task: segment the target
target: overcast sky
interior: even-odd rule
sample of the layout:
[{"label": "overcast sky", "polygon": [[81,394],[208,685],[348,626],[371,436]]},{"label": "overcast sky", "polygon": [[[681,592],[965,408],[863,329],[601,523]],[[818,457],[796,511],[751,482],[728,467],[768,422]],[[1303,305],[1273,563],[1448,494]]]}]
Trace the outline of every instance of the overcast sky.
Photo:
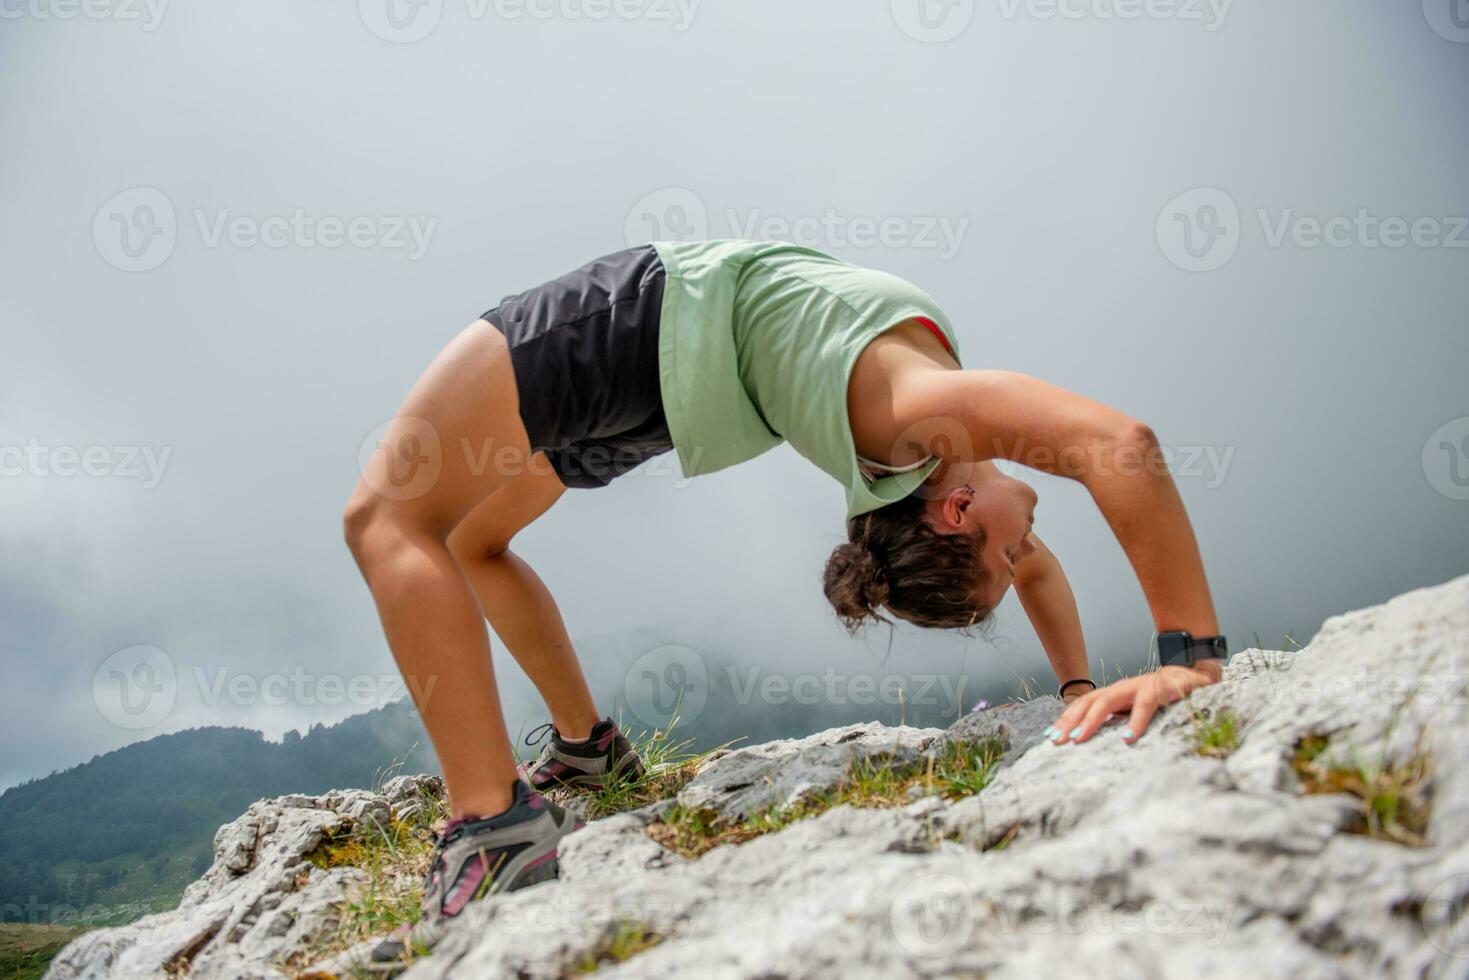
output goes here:
[{"label": "overcast sky", "polygon": [[[340,515],[364,446],[438,348],[497,299],[648,237],[788,237],[909,278],[939,299],[957,328],[968,365],[1022,370],[1103,399],[1151,423],[1176,457],[1224,625],[1236,645],[1307,638],[1326,616],[1469,571],[1469,173],[1469,30],[1447,0],[1387,4],[1374,0],[1148,0],[805,0],[369,0],[335,3],[168,4],[159,0],[0,0],[0,668],[0,787],[144,737],[201,724],[245,724],[270,733],[343,717],[389,691],[392,667],[370,600],[341,541]],[[988,640],[906,630],[846,640],[818,588],[822,560],[842,536],[842,489],[785,447],[752,463],[686,484],[665,464],[600,491],[572,491],[519,547],[551,585],[604,690],[642,651],[673,643],[776,670],[985,671],[992,697],[1015,693],[1019,676],[1051,684],[1036,640],[1011,599]],[[1039,476],[1038,528],[1073,577],[1096,666],[1136,668],[1144,659],[1151,622],[1129,566],[1081,489]],[[512,726],[541,718],[523,680],[503,670]],[[119,679],[169,693],[164,707],[120,703]],[[319,687],[321,677],[357,682],[355,696]]]}]

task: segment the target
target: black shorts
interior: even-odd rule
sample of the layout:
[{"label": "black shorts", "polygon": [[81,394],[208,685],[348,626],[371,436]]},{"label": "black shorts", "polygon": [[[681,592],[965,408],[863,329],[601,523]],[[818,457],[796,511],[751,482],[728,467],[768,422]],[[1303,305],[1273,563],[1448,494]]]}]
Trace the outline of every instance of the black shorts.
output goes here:
[{"label": "black shorts", "polygon": [[662,403],[658,357],[659,327],[666,272],[654,247],[643,246],[601,257],[562,277],[504,300],[481,316],[499,329],[507,339],[519,394],[521,416],[533,450],[544,452],[563,484],[576,488],[601,487],[650,458],[673,448]]}]

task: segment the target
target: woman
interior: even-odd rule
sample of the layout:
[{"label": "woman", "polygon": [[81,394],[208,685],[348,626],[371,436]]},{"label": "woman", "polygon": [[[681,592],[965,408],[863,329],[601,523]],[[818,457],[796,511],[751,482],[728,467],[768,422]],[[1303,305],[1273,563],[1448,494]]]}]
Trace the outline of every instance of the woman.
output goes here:
[{"label": "woman", "polygon": [[[345,513],[346,537],[373,593],[391,649],[411,688],[443,768],[453,811],[426,888],[425,917],[430,924],[458,914],[471,898],[555,876],[557,843],[576,823],[534,791],[560,783],[590,785],[640,766],[625,738],[595,707],[555,603],[537,575],[507,547],[516,533],[546,512],[568,487],[600,487],[656,454],[675,449],[685,476],[705,474],[748,459],[784,441],[838,480],[846,491],[849,541],[836,549],[825,568],[825,593],[848,629],[890,614],[921,626],[964,629],[983,621],[1013,584],[1070,702],[1050,735],[1057,744],[1088,741],[1113,713],[1129,712],[1128,742],[1143,733],[1157,708],[1219,678],[1223,644],[1191,525],[1149,428],[1120,412],[1030,377],[994,370],[962,370],[949,321],[931,298],[903,280],[786,243],[724,242],[658,243],[606,256],[537,289],[505,299],[454,339],[415,385],[365,471]],[[1098,689],[1090,680],[1076,604],[1059,564],[1032,531],[1036,494],[990,462],[1002,457],[1078,481],[1090,492],[1132,563],[1156,623],[1180,664]],[[491,668],[486,617],[543,696],[552,716],[551,739],[535,763],[517,771]]]}]

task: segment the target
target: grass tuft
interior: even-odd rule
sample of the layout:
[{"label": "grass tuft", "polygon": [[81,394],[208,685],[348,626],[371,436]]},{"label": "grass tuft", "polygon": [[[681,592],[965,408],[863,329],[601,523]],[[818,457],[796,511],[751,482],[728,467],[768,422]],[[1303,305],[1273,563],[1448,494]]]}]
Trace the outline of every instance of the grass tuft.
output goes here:
[{"label": "grass tuft", "polygon": [[669,735],[678,722],[676,716],[667,728],[627,735],[643,766],[644,774],[636,778],[623,773],[616,774],[605,786],[593,789],[575,789],[553,790],[549,796],[559,802],[561,796],[576,797],[584,801],[585,819],[592,820],[640,808],[673,797],[691,780],[703,762],[716,752],[728,748],[728,744],[706,752],[692,752],[693,739],[675,740]]},{"label": "grass tuft", "polygon": [[1218,759],[1226,759],[1240,747],[1243,726],[1239,718],[1229,708],[1219,708],[1194,715],[1193,720],[1192,740],[1195,751],[1201,756]]},{"label": "grass tuft", "polygon": [[739,819],[725,819],[712,812],[677,805],[646,829],[650,837],[685,857],[695,858],[720,845],[743,843],[843,805],[865,808],[897,808],[911,803],[916,795],[941,795],[954,800],[979,793],[993,777],[1005,747],[996,740],[977,742],[948,742],[940,754],[905,766],[892,766],[890,757],[876,756],[855,761],[837,786],[789,804],[777,804]]},{"label": "grass tuft", "polygon": [[448,817],[445,800],[425,793],[416,815],[408,820],[393,820],[386,829],[375,823],[355,825],[325,840],[306,859],[320,869],[351,866],[365,871],[368,881],[350,899],[338,907],[337,921],[299,961],[284,964],[292,969],[333,955],[366,940],[415,924],[421,916],[422,882],[431,860],[437,829]]},{"label": "grass tuft", "polygon": [[583,975],[592,973],[605,965],[622,963],[634,956],[659,944],[664,939],[644,923],[624,920],[611,924],[593,947],[576,960],[573,966],[573,975]]},{"label": "grass tuft", "polygon": [[1372,761],[1353,748],[1350,763],[1334,759],[1328,753],[1329,739],[1317,735],[1304,737],[1297,743],[1292,760],[1292,767],[1306,794],[1348,794],[1360,801],[1362,820],[1357,831],[1367,836],[1409,846],[1425,846],[1429,814],[1428,786],[1430,767],[1427,754],[1419,750],[1403,763],[1391,764],[1382,758]]}]

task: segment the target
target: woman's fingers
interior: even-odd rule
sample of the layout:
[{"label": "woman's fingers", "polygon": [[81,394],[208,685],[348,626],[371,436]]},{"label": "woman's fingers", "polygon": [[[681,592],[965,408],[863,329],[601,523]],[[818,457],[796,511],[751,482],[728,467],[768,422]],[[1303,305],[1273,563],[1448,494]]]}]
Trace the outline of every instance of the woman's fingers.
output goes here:
[{"label": "woman's fingers", "polygon": [[1090,692],[1068,706],[1057,721],[1045,735],[1055,744],[1084,741],[1092,735],[1111,714],[1126,709],[1132,702],[1133,681],[1123,681]]},{"label": "woman's fingers", "polygon": [[1044,734],[1053,743],[1060,744],[1068,738],[1070,732],[1082,721],[1089,706],[1105,689],[1094,689],[1070,703],[1057,720]]},{"label": "woman's fingers", "polygon": [[1113,714],[1129,712],[1129,722],[1120,735],[1129,744],[1134,743],[1147,729],[1160,707],[1178,700],[1190,691],[1216,681],[1201,674],[1173,667],[1166,667],[1153,673],[1128,679],[1088,693],[1067,706],[1055,724],[1043,734],[1055,744],[1087,742]]},{"label": "woman's fingers", "polygon": [[1122,737],[1130,746],[1146,731],[1158,709],[1160,704],[1156,685],[1149,684],[1143,687],[1134,700],[1127,728],[1123,730]]},{"label": "woman's fingers", "polygon": [[1084,742],[1091,738],[1113,714],[1125,710],[1133,703],[1136,693],[1136,685],[1124,682],[1112,685],[1099,692],[1099,697],[1089,706],[1081,721],[1068,734],[1069,740],[1077,743]]}]

